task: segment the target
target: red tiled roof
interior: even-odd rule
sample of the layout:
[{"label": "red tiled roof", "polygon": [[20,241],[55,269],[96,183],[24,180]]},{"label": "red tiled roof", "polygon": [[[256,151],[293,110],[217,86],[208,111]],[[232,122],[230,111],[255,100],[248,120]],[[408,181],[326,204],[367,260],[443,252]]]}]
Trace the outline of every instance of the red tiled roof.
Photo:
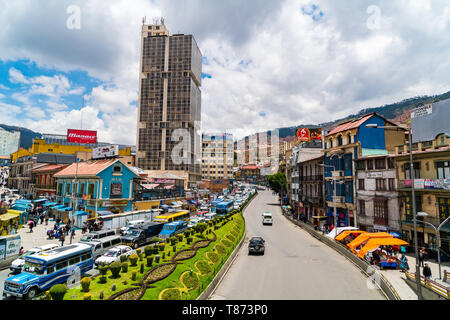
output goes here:
[{"label": "red tiled roof", "polygon": [[330,132],[326,135],[327,137],[336,133],[355,128],[359,127],[359,126],[375,114],[376,113],[372,113],[367,115],[366,115],[358,119],[349,121],[341,124],[336,127]]},{"label": "red tiled roof", "polygon": [[259,167],[255,165],[246,165],[248,166],[244,166],[241,168],[245,170],[246,169],[248,170],[259,169]]},{"label": "red tiled roof", "polygon": [[32,170],[34,172],[51,171],[63,168],[67,166],[67,164],[48,164],[48,165]]},{"label": "red tiled roof", "polygon": [[76,174],[80,176],[96,176],[100,172],[107,168],[107,167],[120,160],[118,159],[105,159],[101,160],[97,160],[82,162],[78,162],[78,170],[75,162],[74,163],[55,174],[54,176],[57,177],[73,176]]}]

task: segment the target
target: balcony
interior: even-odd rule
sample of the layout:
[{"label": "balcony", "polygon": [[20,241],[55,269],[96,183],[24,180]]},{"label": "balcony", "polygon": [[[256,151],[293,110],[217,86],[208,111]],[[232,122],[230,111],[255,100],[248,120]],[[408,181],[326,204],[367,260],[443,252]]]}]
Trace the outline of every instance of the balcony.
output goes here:
[{"label": "balcony", "polygon": [[314,182],[323,181],[323,175],[312,175],[308,176],[304,176],[300,177],[300,180],[303,182]]}]

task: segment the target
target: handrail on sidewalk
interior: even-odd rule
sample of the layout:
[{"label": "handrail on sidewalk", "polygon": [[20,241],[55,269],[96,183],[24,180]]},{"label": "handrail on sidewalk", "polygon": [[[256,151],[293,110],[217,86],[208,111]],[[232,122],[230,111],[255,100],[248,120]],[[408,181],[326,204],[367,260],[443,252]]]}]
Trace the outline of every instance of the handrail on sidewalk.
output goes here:
[{"label": "handrail on sidewalk", "polygon": [[[446,287],[430,279],[426,279],[424,276],[420,276],[421,281],[421,285],[425,287],[439,295],[447,299],[450,299],[450,293],[449,288]],[[406,270],[405,275],[411,280],[416,281],[416,277],[414,273],[411,273],[407,271]]]}]

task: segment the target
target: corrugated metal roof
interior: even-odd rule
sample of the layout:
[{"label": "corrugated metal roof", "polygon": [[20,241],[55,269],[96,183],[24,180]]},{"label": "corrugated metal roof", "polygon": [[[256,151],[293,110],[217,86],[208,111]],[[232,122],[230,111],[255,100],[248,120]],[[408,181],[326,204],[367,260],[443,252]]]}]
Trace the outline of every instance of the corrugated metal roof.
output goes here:
[{"label": "corrugated metal roof", "polygon": [[341,124],[336,127],[326,135],[326,137],[344,131],[359,127],[359,126],[374,115],[375,115],[375,113],[371,113],[371,114],[366,115],[358,119],[346,122]]},{"label": "corrugated metal roof", "polygon": [[102,171],[114,163],[121,160],[117,159],[103,159],[101,160],[96,160],[84,162],[79,162],[77,167],[76,163],[74,163],[54,175],[56,177],[74,176],[76,174],[79,176],[95,176]]},{"label": "corrugated metal roof", "polygon": [[66,167],[68,165],[66,164],[49,164],[42,167],[32,170],[33,172],[37,172],[50,171]]}]

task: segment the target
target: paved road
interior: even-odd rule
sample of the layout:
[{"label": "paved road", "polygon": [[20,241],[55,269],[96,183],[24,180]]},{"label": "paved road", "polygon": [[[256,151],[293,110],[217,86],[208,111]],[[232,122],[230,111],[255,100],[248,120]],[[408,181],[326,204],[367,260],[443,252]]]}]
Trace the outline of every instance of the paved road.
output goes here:
[{"label": "paved road", "polygon": [[[269,191],[260,191],[258,195],[247,208],[244,213],[246,221],[247,234],[245,242],[231,267],[210,299],[243,300],[256,300],[260,299],[275,300],[319,300],[324,299],[347,300],[382,300],[386,298],[381,291],[367,288],[367,278],[360,270],[344,257],[287,220],[282,216],[281,209],[277,202],[277,198]],[[262,236],[266,241],[266,253],[262,256],[248,256],[247,245],[248,239],[253,236]],[[263,226],[261,214],[265,211],[272,211],[274,223],[272,226]]]}]

